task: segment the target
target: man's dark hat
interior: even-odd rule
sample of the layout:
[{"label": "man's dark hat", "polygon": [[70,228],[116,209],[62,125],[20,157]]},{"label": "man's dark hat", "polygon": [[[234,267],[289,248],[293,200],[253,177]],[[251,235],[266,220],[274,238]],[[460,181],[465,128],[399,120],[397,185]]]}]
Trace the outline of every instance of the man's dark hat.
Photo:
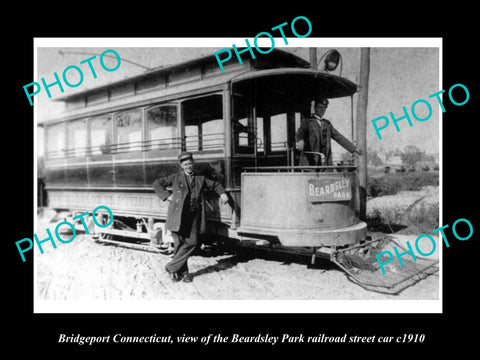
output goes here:
[{"label": "man's dark hat", "polygon": [[191,152],[182,152],[179,156],[178,158],[180,162],[182,162],[188,159],[193,160],[193,156]]},{"label": "man's dark hat", "polygon": [[326,106],[328,106],[329,102],[328,99],[321,97],[322,98],[316,98],[315,101],[316,106],[318,104],[322,104]]}]

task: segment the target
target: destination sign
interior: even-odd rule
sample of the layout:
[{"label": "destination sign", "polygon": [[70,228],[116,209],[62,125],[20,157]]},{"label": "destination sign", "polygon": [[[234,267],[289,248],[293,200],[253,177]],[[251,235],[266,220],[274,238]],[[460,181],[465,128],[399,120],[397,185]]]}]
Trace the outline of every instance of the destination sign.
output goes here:
[{"label": "destination sign", "polygon": [[308,200],[311,202],[336,201],[345,201],[351,199],[351,190],[350,179],[346,178],[340,179],[310,179],[308,182]]}]

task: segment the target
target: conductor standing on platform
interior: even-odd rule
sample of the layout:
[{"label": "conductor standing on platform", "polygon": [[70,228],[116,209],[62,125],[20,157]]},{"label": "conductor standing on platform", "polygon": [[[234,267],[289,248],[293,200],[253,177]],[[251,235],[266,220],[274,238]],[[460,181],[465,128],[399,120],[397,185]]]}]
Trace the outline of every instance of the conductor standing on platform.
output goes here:
[{"label": "conductor standing on platform", "polygon": [[[179,155],[180,164],[182,169],[179,173],[157,179],[153,183],[154,190],[161,200],[170,202],[168,209],[167,219],[165,228],[171,231],[174,241],[174,250],[173,257],[165,268],[173,281],[177,281],[192,282],[192,277],[188,271],[188,259],[194,251],[197,244],[197,237],[198,233],[204,233],[206,228],[206,222],[205,205],[203,197],[203,190],[209,190],[214,191],[219,195],[221,200],[224,204],[228,202],[228,198],[222,185],[201,175],[195,174],[193,170],[193,155],[187,151]],[[172,187],[172,193],[165,189],[168,185]]]},{"label": "conductor standing on platform", "polygon": [[[329,103],[327,99],[320,98],[315,100],[314,110],[314,114],[303,118],[300,126],[296,133],[296,148],[301,151],[300,166],[309,166],[332,165],[332,161],[331,140],[332,138],[344,148],[351,153],[362,155],[362,152],[352,143],[339,132],[335,129],[329,120],[323,118]],[[319,153],[325,154],[325,164],[322,164],[321,157]]]}]

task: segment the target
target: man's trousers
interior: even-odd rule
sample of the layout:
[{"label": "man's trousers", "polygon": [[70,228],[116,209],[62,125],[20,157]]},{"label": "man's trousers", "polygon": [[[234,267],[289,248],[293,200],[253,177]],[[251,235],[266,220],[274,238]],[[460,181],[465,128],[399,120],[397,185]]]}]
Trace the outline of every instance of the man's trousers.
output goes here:
[{"label": "man's trousers", "polygon": [[197,243],[197,234],[199,217],[199,213],[187,213],[182,218],[182,224],[180,230],[177,232],[172,232],[172,236],[174,240],[174,252],[171,261],[166,265],[165,269],[170,272],[184,275],[188,273],[188,259],[195,250]]}]

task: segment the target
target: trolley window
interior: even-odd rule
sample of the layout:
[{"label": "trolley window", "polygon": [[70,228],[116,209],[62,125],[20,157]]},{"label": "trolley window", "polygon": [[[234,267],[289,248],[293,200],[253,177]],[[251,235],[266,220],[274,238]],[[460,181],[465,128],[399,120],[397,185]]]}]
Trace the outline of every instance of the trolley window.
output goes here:
[{"label": "trolley window", "polygon": [[269,153],[283,152],[287,150],[288,148],[293,146],[296,130],[300,127],[301,117],[302,117],[300,112],[288,112],[286,113],[282,113],[271,116],[270,123],[270,144]]},{"label": "trolley window", "polygon": [[264,124],[263,117],[257,117],[256,120],[256,130],[255,134],[256,134],[257,149],[257,153],[264,153],[265,151],[265,143]]},{"label": "trolley window", "polygon": [[67,156],[85,156],[87,147],[87,119],[82,119],[73,121],[67,124]]},{"label": "trolley window", "polygon": [[142,114],[141,110],[130,110],[115,115],[116,126],[117,136],[117,152],[122,152],[137,151],[141,150],[142,142]]},{"label": "trolley window", "polygon": [[[254,143],[256,140],[256,133],[254,123],[255,108],[247,102],[242,96],[236,96],[234,99],[234,115],[232,121],[232,131],[235,153],[240,154],[254,154]],[[257,128],[258,130],[258,123]]]},{"label": "trolley window", "polygon": [[90,126],[91,152],[93,155],[102,154],[107,154],[111,152],[111,148],[113,136],[112,125],[112,118],[109,116],[103,116],[90,119]]},{"label": "trolley window", "polygon": [[60,124],[50,125],[46,128],[46,157],[50,158],[54,158],[61,157],[65,155],[66,136],[65,127],[65,123],[58,123]]},{"label": "trolley window", "polygon": [[151,149],[163,150],[180,147],[178,143],[177,122],[177,105],[165,105],[161,106],[157,106],[146,111],[146,115],[148,139],[148,143]]},{"label": "trolley window", "polygon": [[214,151],[223,150],[224,146],[223,99],[221,94],[213,95],[187,100],[182,103],[183,116],[184,116],[185,131],[184,146],[187,151]]},{"label": "trolley window", "polygon": [[282,113],[284,114],[280,114],[272,116],[270,124],[271,126],[270,132],[271,136],[271,152],[285,151],[287,147],[286,145],[288,140],[287,131],[287,117],[286,113]]}]

